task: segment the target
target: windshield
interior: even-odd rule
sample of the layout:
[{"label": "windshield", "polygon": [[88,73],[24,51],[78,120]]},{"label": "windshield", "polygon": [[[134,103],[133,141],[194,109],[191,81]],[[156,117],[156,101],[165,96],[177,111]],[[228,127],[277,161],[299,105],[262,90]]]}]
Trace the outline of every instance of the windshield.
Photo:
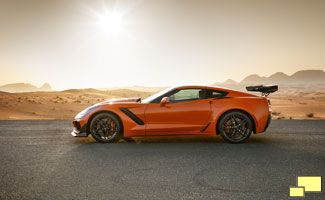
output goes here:
[{"label": "windshield", "polygon": [[168,88],[164,90],[149,97],[141,101],[143,103],[149,103],[160,96],[164,94],[169,92],[170,91],[174,89],[174,87],[170,87],[172,88]]}]

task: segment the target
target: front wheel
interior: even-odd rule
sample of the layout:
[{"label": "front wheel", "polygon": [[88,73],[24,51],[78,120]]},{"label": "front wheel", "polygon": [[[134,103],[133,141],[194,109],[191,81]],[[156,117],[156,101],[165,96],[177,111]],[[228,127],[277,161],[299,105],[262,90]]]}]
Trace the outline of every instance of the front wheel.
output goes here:
[{"label": "front wheel", "polygon": [[244,113],[236,111],[233,111],[226,114],[220,119],[220,123],[218,125],[218,131],[225,140],[231,143],[239,143],[243,142],[249,138],[251,134],[252,130],[252,123],[249,117]]},{"label": "front wheel", "polygon": [[117,118],[116,116],[110,113],[100,113],[93,118],[90,123],[90,132],[94,139],[99,142],[105,143],[114,142],[119,140],[121,136],[121,123]]}]

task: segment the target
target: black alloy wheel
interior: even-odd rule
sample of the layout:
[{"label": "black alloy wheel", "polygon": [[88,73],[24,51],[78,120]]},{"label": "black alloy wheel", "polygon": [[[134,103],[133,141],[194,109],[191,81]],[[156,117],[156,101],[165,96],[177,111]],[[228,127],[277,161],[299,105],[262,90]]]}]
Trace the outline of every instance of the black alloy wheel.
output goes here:
[{"label": "black alloy wheel", "polygon": [[245,113],[237,111],[233,111],[224,115],[221,119],[219,124],[218,125],[218,131],[225,140],[231,143],[240,143],[246,141],[250,136],[252,132],[252,124],[251,120]]},{"label": "black alloy wheel", "polygon": [[93,118],[90,123],[90,132],[94,139],[99,142],[105,143],[114,142],[118,141],[121,137],[121,126],[122,126],[120,122],[116,116],[110,113],[100,113]]}]

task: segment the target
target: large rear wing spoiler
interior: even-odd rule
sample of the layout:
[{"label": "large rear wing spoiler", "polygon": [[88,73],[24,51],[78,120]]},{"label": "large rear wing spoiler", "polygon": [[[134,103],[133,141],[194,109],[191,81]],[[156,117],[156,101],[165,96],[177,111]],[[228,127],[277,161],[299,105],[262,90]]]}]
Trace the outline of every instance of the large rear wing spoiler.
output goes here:
[{"label": "large rear wing spoiler", "polygon": [[277,91],[278,91],[278,85],[258,85],[256,86],[248,86],[246,87],[247,91],[257,92],[261,92],[263,96],[267,96],[271,93],[273,93]]}]

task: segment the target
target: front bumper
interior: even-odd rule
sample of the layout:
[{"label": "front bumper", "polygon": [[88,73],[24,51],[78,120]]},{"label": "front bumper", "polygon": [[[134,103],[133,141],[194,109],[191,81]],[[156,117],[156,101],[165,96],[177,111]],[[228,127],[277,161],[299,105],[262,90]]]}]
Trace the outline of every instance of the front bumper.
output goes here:
[{"label": "front bumper", "polygon": [[87,124],[85,124],[81,127],[80,123],[78,122],[80,121],[75,121],[77,120],[73,121],[73,125],[74,127],[72,132],[71,133],[72,136],[77,137],[87,137],[88,135],[87,131],[86,130]]},{"label": "front bumper", "polygon": [[85,132],[78,132],[80,133],[75,132],[75,131],[74,129],[71,133],[72,136],[77,137],[88,137],[88,134]]}]

